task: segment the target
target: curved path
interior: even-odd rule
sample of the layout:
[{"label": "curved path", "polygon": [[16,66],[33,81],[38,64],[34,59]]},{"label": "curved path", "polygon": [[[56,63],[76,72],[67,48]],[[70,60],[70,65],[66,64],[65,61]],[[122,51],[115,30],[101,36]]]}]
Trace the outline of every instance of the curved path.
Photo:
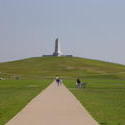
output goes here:
[{"label": "curved path", "polygon": [[35,98],[20,112],[11,120],[5,125],[98,125],[98,124],[88,113],[85,109],[80,103],[72,94],[64,85],[57,87],[56,83],[54,81],[52,84],[39,95]]}]

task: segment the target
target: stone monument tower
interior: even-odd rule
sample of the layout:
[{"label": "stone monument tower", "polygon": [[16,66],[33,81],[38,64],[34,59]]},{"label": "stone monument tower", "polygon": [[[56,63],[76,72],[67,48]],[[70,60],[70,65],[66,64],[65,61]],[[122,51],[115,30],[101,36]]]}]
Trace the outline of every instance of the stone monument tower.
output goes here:
[{"label": "stone monument tower", "polygon": [[61,56],[65,56],[72,57],[72,55],[63,55],[63,52],[62,54],[60,44],[59,41],[58,37],[55,41],[55,49],[53,54],[51,55],[43,55],[43,57],[52,56],[57,56],[57,57]]},{"label": "stone monument tower", "polygon": [[55,50],[53,54],[53,56],[62,56],[62,54],[60,46],[59,40],[58,37],[55,41]]}]

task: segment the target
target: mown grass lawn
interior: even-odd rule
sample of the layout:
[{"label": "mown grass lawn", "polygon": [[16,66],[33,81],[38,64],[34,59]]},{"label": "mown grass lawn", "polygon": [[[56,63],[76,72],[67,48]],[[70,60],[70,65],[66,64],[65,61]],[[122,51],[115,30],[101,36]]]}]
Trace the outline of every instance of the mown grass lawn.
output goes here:
[{"label": "mown grass lawn", "polygon": [[[120,64],[110,63],[102,61],[88,59],[84,58],[72,57],[37,57],[15,61],[10,62],[0,63],[0,78],[7,79],[4,81],[0,81],[0,125],[2,125],[11,118],[35,96],[51,82],[49,81],[43,81],[43,79],[53,79],[57,75],[64,79],[74,79],[74,81],[70,80],[65,81],[66,86],[68,87],[87,109],[100,124],[105,125],[125,125],[125,70],[125,66]],[[86,89],[75,89],[75,79],[78,77],[87,81],[88,85]],[[18,80],[13,81],[17,78]]]},{"label": "mown grass lawn", "polygon": [[85,80],[88,84],[86,88],[84,89],[77,89],[75,85],[75,81],[71,80],[69,80],[65,81],[65,84],[74,95],[75,95],[91,114],[101,125],[125,125],[125,81],[121,80],[115,80],[97,79],[91,79],[89,80]]},{"label": "mown grass lawn", "polygon": [[31,99],[37,95],[51,83],[51,81],[49,80],[18,80],[5,80],[0,81],[0,125],[3,125],[15,115],[28,103]]}]

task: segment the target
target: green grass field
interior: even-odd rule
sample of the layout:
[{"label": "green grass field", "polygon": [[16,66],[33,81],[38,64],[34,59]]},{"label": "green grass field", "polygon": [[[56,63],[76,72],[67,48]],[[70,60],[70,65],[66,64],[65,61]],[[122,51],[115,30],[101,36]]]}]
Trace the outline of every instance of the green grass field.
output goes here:
[{"label": "green grass field", "polygon": [[94,77],[102,78],[109,77],[109,79],[113,78],[118,79],[125,79],[125,66],[119,64],[109,63],[101,61],[86,59],[82,58],[70,57],[39,57],[35,58],[32,58],[16,61],[4,63],[0,63],[0,77],[4,77],[10,79],[15,79],[16,76],[20,77],[20,79],[35,79],[52,78],[56,75],[62,76],[62,77],[71,79],[74,78],[78,77],[83,78],[96,78]]},{"label": "green grass field", "polygon": [[[6,80],[0,81],[0,125],[2,125],[13,116],[20,110],[34,97],[51,82],[56,75],[60,76],[63,78],[66,85],[71,91],[81,102],[100,124],[105,125],[125,125],[125,119],[124,121],[125,111],[125,66],[123,65],[101,61],[82,58],[74,57],[35,57],[37,58],[32,58],[15,61],[3,63],[0,63],[0,78],[5,78]],[[85,80],[88,84],[87,89],[75,89],[75,81],[78,77]],[[14,80],[18,78],[20,80]]]},{"label": "green grass field", "polygon": [[121,80],[117,80],[95,79],[85,79],[84,81],[88,83],[87,87],[85,89],[83,88],[80,89],[76,88],[75,81],[71,80],[69,80],[65,81],[65,84],[74,95],[75,95],[91,114],[101,125],[125,125],[125,81]]},{"label": "green grass field", "polygon": [[2,80],[4,81],[0,81],[0,125],[3,125],[14,116],[28,103],[31,99],[40,93],[40,91],[41,91],[48,86],[51,82],[50,80],[19,80]]}]

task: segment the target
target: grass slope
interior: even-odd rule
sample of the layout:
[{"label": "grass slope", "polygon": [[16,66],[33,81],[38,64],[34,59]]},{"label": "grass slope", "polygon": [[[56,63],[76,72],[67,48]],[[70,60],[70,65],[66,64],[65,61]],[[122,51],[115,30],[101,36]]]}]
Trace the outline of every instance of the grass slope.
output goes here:
[{"label": "grass slope", "polygon": [[125,125],[125,117],[124,119],[125,113],[125,81],[121,80],[117,80],[95,79],[86,79],[83,81],[88,82],[88,84],[87,88],[83,89],[77,89],[74,81],[70,80],[65,81],[65,84],[74,95],[75,95],[91,114],[100,124],[101,125]]},{"label": "grass slope", "polygon": [[100,78],[108,78],[109,76],[110,80],[112,78],[125,79],[125,66],[118,64],[109,63],[101,61],[87,59],[81,58],[63,57],[39,57],[37,58],[32,58],[16,61],[4,63],[0,63],[0,76],[2,77],[11,78],[11,79],[17,76],[21,77],[23,79],[39,79],[47,77],[55,77],[55,75],[59,75],[65,77],[72,78],[77,77],[86,78],[84,77],[93,78],[97,77]]},{"label": "grass slope", "polygon": [[[48,82],[44,84],[44,82],[37,81],[43,79],[48,78],[55,78],[56,74],[67,80],[64,82],[69,89],[80,101],[87,109],[98,122],[103,125],[125,125],[124,115],[125,117],[125,109],[124,111],[125,103],[125,66],[123,65],[105,62],[96,60],[92,60],[83,58],[59,57],[39,57],[37,58],[31,58],[12,62],[0,63],[0,77],[8,79],[7,81],[0,81],[0,125],[2,125],[15,114],[25,105],[29,102],[29,100],[39,93],[40,91],[48,85]],[[78,77],[89,83],[86,89],[76,89],[75,84],[75,79]],[[20,80],[10,80],[12,79],[16,79],[17,76],[21,79],[25,79],[24,81]],[[15,99],[19,103],[15,105]]]},{"label": "grass slope", "polygon": [[40,91],[47,87],[51,81],[47,81],[43,80],[42,81],[38,80],[2,80],[4,81],[0,81],[0,125],[3,125],[15,115],[28,103],[31,99],[40,93]]}]

